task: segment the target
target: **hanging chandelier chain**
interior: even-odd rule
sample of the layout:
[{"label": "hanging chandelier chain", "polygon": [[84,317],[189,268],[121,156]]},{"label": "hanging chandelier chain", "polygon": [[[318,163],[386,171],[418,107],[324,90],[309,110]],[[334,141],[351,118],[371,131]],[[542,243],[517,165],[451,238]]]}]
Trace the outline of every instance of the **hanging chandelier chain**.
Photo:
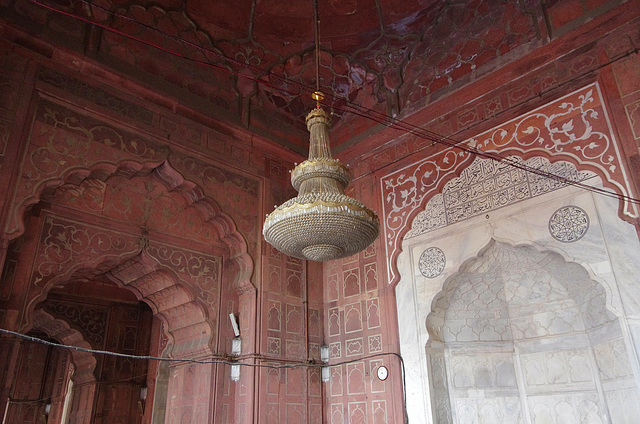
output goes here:
[{"label": "hanging chandelier chain", "polygon": [[320,55],[319,32],[319,21],[318,4],[318,0],[313,0],[314,18],[314,26],[315,48],[315,55],[316,77],[316,92],[312,96],[313,99],[316,100],[316,107],[320,109],[320,102],[323,100],[324,96],[320,91]]}]

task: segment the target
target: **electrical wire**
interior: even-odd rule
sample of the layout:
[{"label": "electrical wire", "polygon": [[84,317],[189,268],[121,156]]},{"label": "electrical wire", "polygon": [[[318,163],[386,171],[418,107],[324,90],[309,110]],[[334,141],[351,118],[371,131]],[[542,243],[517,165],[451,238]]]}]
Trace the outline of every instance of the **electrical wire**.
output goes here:
[{"label": "electrical wire", "polygon": [[[99,350],[69,345],[46,340],[2,328],[0,328],[0,333],[4,333],[15,337],[44,345],[78,351],[86,353],[105,355],[137,360],[150,360],[162,362],[204,364],[213,364],[236,365],[253,368],[281,369],[302,368],[313,368],[336,367],[384,356],[394,356],[398,358],[401,366],[401,373],[403,393],[403,406],[406,423],[409,424],[406,397],[406,372],[403,358],[399,353],[393,352],[383,352],[355,358],[349,360],[331,363],[318,362],[313,360],[307,361],[293,361],[281,360],[278,358],[266,357],[256,354],[251,354],[235,357],[227,355],[212,355],[215,359],[205,359],[201,360],[188,358],[179,358],[159,357],[148,355],[135,355],[103,350]],[[258,359],[268,363],[247,363],[242,361],[247,359]],[[268,362],[289,362],[282,365],[277,365],[271,364]],[[24,400],[25,403],[41,401],[41,400]]]},{"label": "electrical wire", "polygon": [[51,396],[42,398],[36,399],[16,399],[10,396],[8,398],[8,402],[14,404],[20,404],[39,403],[51,400]]},{"label": "electrical wire", "polygon": [[[603,188],[596,187],[542,170],[527,165],[497,152],[483,151],[447,136],[442,136],[423,128],[374,110],[364,107],[329,93],[326,98],[333,101],[323,101],[316,99],[318,103],[337,110],[353,114],[368,119],[392,129],[397,129],[432,142],[432,147],[438,144],[474,155],[500,162],[512,167],[588,191],[634,204],[640,204],[640,199]],[[156,32],[167,38],[196,49],[204,53],[218,57],[223,60],[246,69],[250,69],[256,75],[268,76],[284,83],[288,86],[296,87],[299,91],[292,91],[268,82],[267,80],[249,75],[181,54],[135,36],[128,34],[109,26],[56,8],[42,3],[37,0],[29,1],[54,12],[76,19],[141,43],[175,56],[197,64],[219,70],[236,76],[240,78],[245,78],[288,95],[295,96],[299,95],[303,92],[313,93],[313,89],[301,83],[276,74],[227,56],[221,53],[198,45],[162,31],[154,27],[85,0],[81,0],[88,5],[99,9],[115,17],[126,20],[139,26]],[[596,69],[600,69],[639,51],[637,47],[599,65]],[[572,80],[562,83],[566,84],[595,70],[590,69],[583,74],[575,76]],[[335,102],[347,104],[347,107],[335,106]],[[319,68],[319,54],[316,54],[317,66]],[[319,77],[316,84],[319,86]]]}]

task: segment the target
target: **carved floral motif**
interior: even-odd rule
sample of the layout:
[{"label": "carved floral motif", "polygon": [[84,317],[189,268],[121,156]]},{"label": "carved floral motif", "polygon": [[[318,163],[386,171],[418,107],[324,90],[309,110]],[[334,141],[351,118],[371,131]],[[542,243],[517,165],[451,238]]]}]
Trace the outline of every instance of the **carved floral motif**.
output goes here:
[{"label": "carved floral motif", "polygon": [[164,245],[165,246],[157,246],[151,244],[145,249],[149,254],[163,265],[176,272],[184,275],[186,280],[191,283],[190,286],[195,292],[198,299],[206,303],[210,309],[208,312],[209,318],[215,321],[217,314],[218,307],[220,286],[221,268],[222,261],[220,257],[204,255],[199,253]]},{"label": "carved floral motif", "polygon": [[[608,119],[598,84],[594,83],[470,139],[463,143],[472,148],[487,152],[508,153],[529,157],[537,155],[555,160],[562,160],[577,164],[578,169],[596,172],[602,179],[605,186],[622,195],[628,195],[630,191],[628,178],[622,164],[621,155]],[[381,180],[384,222],[384,233],[388,262],[389,282],[394,283],[398,277],[397,271],[394,267],[407,226],[419,208],[438,192],[446,182],[462,171],[471,162],[472,154],[450,148],[385,176]],[[638,217],[637,207],[625,201],[621,206],[621,213],[630,218]]]},{"label": "carved floral motif", "polygon": [[41,99],[38,104],[25,156],[13,200],[12,208],[13,214],[7,224],[6,230],[7,234],[17,234],[21,227],[21,215],[28,206],[37,202],[43,188],[62,184],[66,178],[82,169],[82,179],[90,172],[100,175],[120,168],[127,172],[135,172],[144,166],[140,164],[151,162],[157,165],[164,161],[168,153],[167,149],[99,121],[94,118],[82,115],[46,100]]},{"label": "carved floral motif", "polygon": [[103,348],[106,335],[106,331],[108,316],[108,308],[96,306],[90,307],[89,306],[73,302],[55,301],[48,301],[43,304],[43,309],[53,315],[61,318],[73,325],[83,330],[82,334],[91,342],[93,347]]},{"label": "carved floral motif", "polygon": [[428,278],[434,278],[441,274],[444,269],[446,262],[445,254],[442,250],[436,247],[430,247],[421,254],[418,265],[421,274]]},{"label": "carved floral motif", "polygon": [[259,195],[259,184],[257,179],[213,165],[198,158],[174,153],[171,159],[172,163],[180,173],[190,180],[198,182],[209,193],[214,193],[214,197],[224,211],[232,215],[236,224],[243,235],[255,243],[257,209],[255,205],[255,200]]},{"label": "carved floral motif", "polygon": [[[32,277],[32,284],[37,287],[44,287],[47,281],[54,277],[58,277],[69,274],[79,264],[90,258],[96,260],[106,257],[118,258],[133,254],[140,249],[139,241],[133,237],[71,221],[49,216],[46,217],[36,261],[37,266]],[[102,272],[98,269],[94,269],[95,273]]]}]

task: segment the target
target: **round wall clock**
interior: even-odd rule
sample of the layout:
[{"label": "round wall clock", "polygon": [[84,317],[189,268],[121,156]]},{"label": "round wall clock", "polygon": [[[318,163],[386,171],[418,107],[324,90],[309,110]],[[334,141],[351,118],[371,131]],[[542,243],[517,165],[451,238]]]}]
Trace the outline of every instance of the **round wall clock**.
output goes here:
[{"label": "round wall clock", "polygon": [[380,366],[377,370],[377,374],[378,378],[382,381],[386,380],[388,376],[388,369],[384,366]]}]

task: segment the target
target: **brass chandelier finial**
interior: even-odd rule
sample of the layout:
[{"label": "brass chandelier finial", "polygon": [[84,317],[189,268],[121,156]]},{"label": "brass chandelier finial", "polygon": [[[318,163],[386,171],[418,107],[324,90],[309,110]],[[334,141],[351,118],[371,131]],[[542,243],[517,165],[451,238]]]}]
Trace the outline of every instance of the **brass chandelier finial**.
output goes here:
[{"label": "brass chandelier finial", "polygon": [[309,159],[296,166],[291,174],[292,185],[299,192],[297,196],[279,206],[266,218],[263,229],[265,240],[282,252],[289,256],[316,261],[326,261],[354,255],[369,246],[379,235],[379,221],[377,215],[360,202],[344,194],[345,189],[351,181],[349,170],[338,160],[332,158],[329,145],[329,131],[330,119],[321,106],[324,97],[319,88],[319,45],[317,0],[314,0],[316,55],[316,90],[312,96],[318,106],[306,116],[306,124],[310,134]]}]

